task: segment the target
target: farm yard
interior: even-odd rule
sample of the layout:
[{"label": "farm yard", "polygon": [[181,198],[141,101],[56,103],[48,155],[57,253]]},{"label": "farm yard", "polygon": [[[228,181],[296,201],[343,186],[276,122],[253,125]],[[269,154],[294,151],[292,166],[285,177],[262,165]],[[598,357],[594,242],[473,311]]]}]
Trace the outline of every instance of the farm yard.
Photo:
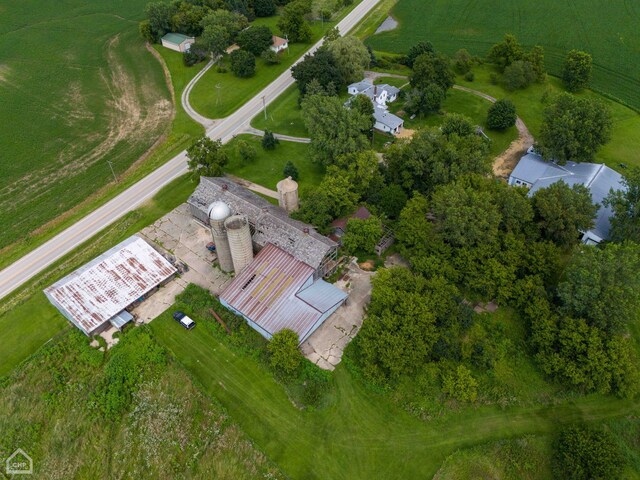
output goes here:
[{"label": "farm yard", "polygon": [[29,234],[70,209],[113,180],[110,164],[118,177],[146,152],[170,126],[173,115],[173,106],[160,63],[146,50],[136,28],[146,1],[118,2],[67,2],[63,4],[31,0],[24,2],[0,2],[0,97],[2,130],[0,134],[2,185],[0,192],[0,217],[3,227],[0,237],[0,249],[24,238]]},{"label": "farm yard", "polygon": [[[542,45],[545,50],[545,61],[551,74],[558,75],[566,53],[574,48],[590,52],[593,57],[593,72],[592,87],[596,90],[624,102],[636,110],[640,109],[640,64],[637,59],[640,48],[640,5],[637,1],[611,2],[580,0],[572,2],[558,2],[553,0],[504,2],[454,0],[450,1],[399,0],[390,12],[399,23],[398,28],[369,37],[366,42],[375,50],[402,53],[421,40],[431,41],[437,49],[451,56],[459,49],[465,48],[473,55],[485,56],[491,46],[502,39],[505,33],[513,33],[524,46]],[[362,34],[369,35],[373,33],[370,25],[363,24]]]}]

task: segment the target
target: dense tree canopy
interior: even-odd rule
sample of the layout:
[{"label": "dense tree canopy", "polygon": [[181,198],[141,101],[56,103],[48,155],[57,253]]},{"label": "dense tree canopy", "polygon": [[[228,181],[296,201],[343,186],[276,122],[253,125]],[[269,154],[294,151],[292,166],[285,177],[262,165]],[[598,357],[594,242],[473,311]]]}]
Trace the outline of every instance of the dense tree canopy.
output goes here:
[{"label": "dense tree canopy", "polygon": [[239,49],[234,51],[230,54],[231,68],[232,72],[237,76],[241,78],[247,78],[252,76],[255,74],[256,64],[256,60],[253,54],[244,50]]},{"label": "dense tree canopy", "polygon": [[231,42],[235,41],[238,33],[248,27],[249,23],[246,17],[240,13],[222,9],[217,9],[206,15],[201,22],[203,29],[209,26],[218,26],[225,29]]},{"label": "dense tree canopy", "polygon": [[187,155],[189,159],[188,164],[193,176],[197,179],[201,176],[217,177],[223,175],[223,168],[228,162],[228,157],[227,153],[223,148],[220,140],[213,141],[208,136],[202,136],[191,145],[187,150]]},{"label": "dense tree canopy", "polygon": [[522,47],[518,42],[515,36],[511,34],[505,34],[503,41],[493,45],[488,54],[488,58],[489,62],[497,65],[500,70],[503,71],[514,62],[523,59],[524,55],[524,51]]},{"label": "dense tree canopy", "polygon": [[308,95],[302,103],[303,117],[311,138],[311,153],[314,160],[325,165],[333,164],[339,156],[349,153],[357,152],[366,149],[369,143],[366,134],[370,127],[370,118],[353,109],[344,108],[343,101],[336,97],[317,95]]},{"label": "dense tree canopy", "polygon": [[240,48],[249,52],[256,56],[260,56],[264,51],[270,48],[273,42],[273,36],[271,30],[266,26],[253,26],[239,33],[236,41]]},{"label": "dense tree canopy", "polygon": [[287,35],[290,42],[306,42],[310,40],[312,36],[311,28],[305,17],[310,11],[310,3],[303,0],[295,0],[285,6],[277,25],[279,29]]},{"label": "dense tree canopy", "polygon": [[382,235],[382,221],[377,217],[373,215],[367,219],[359,219],[355,218],[347,221],[346,232],[342,239],[343,246],[348,252],[353,253],[362,252],[366,254],[373,254],[374,250]]},{"label": "dense tree canopy", "polygon": [[562,73],[562,78],[568,91],[573,92],[578,92],[588,86],[591,77],[592,65],[592,59],[591,55],[585,52],[577,50],[571,50],[566,57]]},{"label": "dense tree canopy", "polygon": [[430,84],[436,84],[445,92],[453,86],[454,82],[454,75],[451,69],[449,58],[443,54],[425,53],[417,57],[413,65],[413,69],[410,78],[411,87],[423,90]]},{"label": "dense tree canopy", "polygon": [[588,98],[578,98],[572,95],[564,93],[559,95],[545,110],[539,140],[538,148],[544,157],[563,163],[567,161],[584,162],[593,160],[595,154],[600,147],[610,140],[612,125],[610,110],[601,102]]},{"label": "dense tree canopy", "polygon": [[340,72],[343,80],[347,84],[364,79],[364,70],[369,66],[370,58],[370,54],[366,47],[359,38],[350,35],[348,36],[340,37],[330,42],[327,48],[331,53]]},{"label": "dense tree canopy", "polygon": [[611,219],[610,240],[616,242],[631,241],[640,244],[640,168],[633,167],[624,173],[623,178],[624,190],[612,191],[604,201],[604,205],[610,207],[613,213]]},{"label": "dense tree canopy", "polygon": [[219,25],[207,25],[204,29],[199,42],[215,57],[224,53],[229,43],[229,35],[226,29]]},{"label": "dense tree canopy", "polygon": [[533,196],[533,203],[537,221],[544,237],[561,246],[575,245],[579,240],[581,233],[588,230],[593,226],[598,207],[592,203],[591,194],[588,188],[579,184],[570,187],[563,181],[558,181],[547,187],[536,191]]},{"label": "dense tree canopy", "polygon": [[322,87],[326,90],[328,88],[336,92],[344,87],[345,83],[340,70],[337,66],[333,54],[326,48],[319,48],[313,55],[309,54],[305,55],[304,59],[291,69],[292,74],[302,95],[306,94],[309,86],[314,80]]},{"label": "dense tree canopy", "polygon": [[500,99],[490,106],[487,113],[487,124],[488,128],[496,130],[503,130],[515,125],[517,118],[515,105],[509,99]]},{"label": "dense tree canopy", "polygon": [[421,41],[415,45],[410,48],[407,54],[406,59],[406,64],[409,68],[413,68],[415,60],[419,56],[426,53],[435,54],[435,50],[432,44],[428,42]]},{"label": "dense tree canopy", "polygon": [[276,14],[276,5],[274,0],[253,0],[253,9],[257,17],[267,17],[272,16]]}]

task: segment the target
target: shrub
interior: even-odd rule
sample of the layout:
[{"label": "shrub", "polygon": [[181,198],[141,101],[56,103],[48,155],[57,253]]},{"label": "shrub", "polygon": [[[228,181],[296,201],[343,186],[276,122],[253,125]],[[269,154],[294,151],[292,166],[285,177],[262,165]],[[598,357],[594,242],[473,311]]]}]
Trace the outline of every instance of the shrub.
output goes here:
[{"label": "shrub", "polygon": [[614,479],[618,478],[624,466],[624,458],[621,453],[620,449],[612,435],[605,431],[582,426],[571,426],[562,430],[555,444],[554,458],[556,477],[568,480]]},{"label": "shrub", "polygon": [[451,371],[443,376],[443,392],[460,401],[467,402],[474,402],[477,397],[477,391],[478,383],[472,375],[471,371],[463,365],[459,365],[455,371]]},{"label": "shrub", "polygon": [[232,52],[230,56],[231,62],[231,71],[237,76],[241,78],[247,78],[253,76],[255,73],[256,65],[255,56],[249,52],[241,49]]},{"label": "shrub", "polygon": [[454,68],[456,72],[463,75],[469,73],[471,69],[473,62],[473,58],[466,49],[459,49],[455,54],[453,58],[454,62]]},{"label": "shrub", "polygon": [[488,109],[487,118],[487,125],[489,129],[498,130],[503,130],[515,125],[517,117],[515,105],[509,99],[501,99],[496,102]]},{"label": "shrub", "polygon": [[470,71],[465,74],[464,79],[469,82],[473,82],[475,80],[475,76],[473,72],[471,71]]},{"label": "shrub", "polygon": [[281,60],[279,55],[275,52],[269,48],[261,53],[261,58],[266,64],[273,65],[281,63]]},{"label": "shrub", "polygon": [[252,145],[247,142],[243,140],[239,140],[236,145],[238,153],[241,159],[245,164],[255,159],[257,155],[257,153],[255,149]]},{"label": "shrub", "polygon": [[279,143],[279,141],[270,130],[265,130],[262,140],[262,147],[266,150],[272,150],[276,148],[276,147]]},{"label": "shrub", "polygon": [[298,170],[293,163],[289,160],[286,164],[283,171],[285,178],[291,177],[293,180],[297,181],[299,177],[299,173]]},{"label": "shrub", "polygon": [[269,343],[267,349],[270,355],[270,363],[276,374],[284,379],[292,379],[296,377],[300,369],[303,358],[298,346],[299,340],[298,335],[290,329],[285,329],[274,334]]},{"label": "shrub", "polygon": [[512,63],[512,64],[505,68],[503,80],[506,89],[512,91],[525,88],[527,87],[536,80],[536,74],[531,63],[527,61],[518,60]]}]

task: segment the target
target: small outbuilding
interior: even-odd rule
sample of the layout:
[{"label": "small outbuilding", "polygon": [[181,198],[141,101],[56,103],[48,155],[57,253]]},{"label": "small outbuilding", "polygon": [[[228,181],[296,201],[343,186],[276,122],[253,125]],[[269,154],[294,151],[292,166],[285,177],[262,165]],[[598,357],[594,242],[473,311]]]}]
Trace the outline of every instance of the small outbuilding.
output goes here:
[{"label": "small outbuilding", "polygon": [[165,47],[178,52],[184,53],[189,51],[192,44],[195,43],[195,38],[187,36],[183,34],[177,33],[168,33],[161,38],[161,44]]},{"label": "small outbuilding", "polygon": [[274,35],[272,38],[273,42],[270,48],[270,49],[276,53],[278,53],[288,48],[288,40]]},{"label": "small outbuilding", "polygon": [[46,297],[67,319],[88,336],[96,335],[111,326],[121,329],[134,318],[125,310],[130,306],[142,300],[159,286],[171,278],[177,272],[176,268],[157,251],[139,236],[132,236],[44,290]]}]

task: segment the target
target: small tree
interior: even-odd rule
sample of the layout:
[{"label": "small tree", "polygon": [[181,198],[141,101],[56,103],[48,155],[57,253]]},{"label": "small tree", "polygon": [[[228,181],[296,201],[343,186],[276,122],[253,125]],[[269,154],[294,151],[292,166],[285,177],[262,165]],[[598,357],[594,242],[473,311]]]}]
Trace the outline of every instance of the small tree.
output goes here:
[{"label": "small tree", "polygon": [[506,34],[502,42],[493,45],[490,50],[488,56],[488,61],[498,66],[501,72],[503,70],[514,62],[523,58],[524,54],[522,47],[518,42],[515,36],[511,34]]},{"label": "small tree", "polygon": [[510,91],[527,88],[536,78],[536,75],[530,62],[526,61],[518,60],[505,68],[503,79],[505,88]]},{"label": "small tree", "polygon": [[500,99],[490,106],[487,115],[487,125],[489,129],[496,130],[503,130],[514,126],[517,118],[515,105],[509,99]]},{"label": "small tree", "polygon": [[285,379],[289,379],[294,378],[299,371],[303,360],[302,355],[298,347],[299,339],[297,334],[293,331],[289,329],[284,329],[274,334],[269,343],[267,349],[270,355],[270,363],[276,374]]},{"label": "small tree", "polygon": [[470,370],[463,365],[459,365],[455,371],[450,371],[443,376],[443,392],[460,401],[467,402],[474,402],[477,397],[477,392],[478,382],[473,376]]},{"label": "small tree", "polygon": [[441,132],[448,138],[455,134],[462,138],[473,134],[475,130],[471,119],[461,114],[454,113],[446,115],[446,116],[441,126]]},{"label": "small tree", "polygon": [[271,65],[280,64],[281,62],[280,56],[274,51],[272,49],[268,48],[268,49],[264,50],[260,56],[261,58],[266,64]]},{"label": "small tree", "polygon": [[573,49],[569,52],[565,61],[562,74],[562,78],[567,89],[571,92],[578,92],[585,88],[589,83],[592,70],[592,59],[591,55],[585,52]]},{"label": "small tree", "polygon": [[625,466],[625,459],[618,445],[612,435],[605,431],[582,426],[570,426],[562,430],[554,446],[554,454],[556,477],[568,480],[617,479]]},{"label": "small tree", "polygon": [[262,140],[262,147],[266,150],[274,150],[278,144],[280,142],[279,141],[270,130],[265,130]]},{"label": "small tree", "polygon": [[455,71],[459,74],[464,75],[471,71],[471,68],[473,64],[473,58],[469,52],[465,49],[459,49],[455,54],[453,58]]},{"label": "small tree", "polygon": [[223,149],[221,140],[212,141],[208,136],[202,136],[197,140],[187,149],[188,163],[189,168],[195,178],[202,176],[216,177],[223,175],[223,167],[228,163],[228,157],[227,152]]},{"label": "small tree", "polygon": [[231,69],[235,75],[241,78],[247,78],[255,75],[256,63],[254,55],[246,51],[240,49],[232,52],[230,56],[231,60]]},{"label": "small tree", "polygon": [[283,172],[285,178],[291,177],[293,180],[297,181],[299,177],[299,173],[298,170],[293,163],[289,160],[285,165]]},{"label": "small tree", "polygon": [[236,147],[239,155],[241,159],[244,163],[248,163],[252,161],[256,158],[257,154],[256,150],[251,144],[244,140],[238,140]]},{"label": "small tree", "polygon": [[273,36],[271,30],[266,26],[253,26],[244,30],[238,34],[236,41],[240,48],[249,52],[256,56],[260,56],[265,51],[269,49],[273,43]]},{"label": "small tree", "polygon": [[442,103],[446,97],[444,90],[434,83],[429,85],[422,89],[413,89],[407,94],[404,109],[408,114],[425,115],[430,113],[434,113],[439,111]]}]

